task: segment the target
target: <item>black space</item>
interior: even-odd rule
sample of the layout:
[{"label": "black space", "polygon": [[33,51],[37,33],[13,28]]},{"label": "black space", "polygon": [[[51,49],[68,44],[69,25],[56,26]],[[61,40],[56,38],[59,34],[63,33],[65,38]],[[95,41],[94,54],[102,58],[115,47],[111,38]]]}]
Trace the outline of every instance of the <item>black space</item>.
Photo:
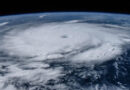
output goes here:
[{"label": "black space", "polygon": [[66,1],[60,0],[62,1],[48,0],[46,3],[44,0],[41,2],[37,1],[33,1],[33,0],[29,2],[25,1],[26,2],[20,2],[22,1],[18,0],[14,2],[10,1],[12,2],[5,1],[5,3],[0,3],[0,16],[3,15],[20,14],[26,13],[30,13],[47,12],[62,12],[67,11],[65,12],[76,11],[74,12],[78,11],[93,12],[102,12],[119,13],[130,14],[130,7],[129,2],[124,1],[120,1],[119,3],[119,1],[115,2],[106,1],[106,0],[103,2],[102,1],[100,2],[97,0],[97,2],[93,0],[91,0],[91,2],[79,0],[78,1],[74,0],[76,1]]}]

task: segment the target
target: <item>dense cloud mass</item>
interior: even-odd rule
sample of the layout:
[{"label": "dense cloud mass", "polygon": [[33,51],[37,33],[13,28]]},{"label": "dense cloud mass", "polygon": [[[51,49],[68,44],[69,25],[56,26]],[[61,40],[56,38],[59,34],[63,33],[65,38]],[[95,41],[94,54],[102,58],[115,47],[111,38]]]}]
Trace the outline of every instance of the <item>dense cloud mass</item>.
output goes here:
[{"label": "dense cloud mass", "polygon": [[[72,58],[72,60],[76,61],[76,58],[79,62],[81,61],[82,63],[82,60],[88,61],[97,60],[101,61],[101,59],[106,60],[110,59],[117,55],[121,54],[123,52],[122,47],[124,45],[129,42],[129,32],[127,32],[115,29],[104,28],[99,25],[80,23],[68,23],[70,24],[62,23],[53,23],[49,24],[45,24],[35,28],[30,28],[23,30],[13,30],[7,33],[3,38],[0,48],[6,52],[10,55],[18,56],[23,57],[35,57],[36,59],[43,60],[54,58]],[[63,55],[62,53],[67,53]],[[72,55],[71,56],[71,57],[68,56]]]},{"label": "dense cloud mass", "polygon": [[[73,21],[44,23],[34,27],[28,27],[24,29],[16,27],[8,31],[1,36],[0,42],[0,54],[1,52],[0,61],[0,90],[87,90],[129,90],[129,86],[130,82],[126,82],[120,79],[120,78],[124,79],[125,77],[130,75],[128,71],[128,67],[123,65],[127,63],[129,65],[128,57],[129,53],[130,35],[130,31],[118,25],[110,28],[106,27],[102,24],[83,23],[83,22],[76,20],[71,20]],[[24,25],[20,26],[24,28]],[[109,79],[112,78],[112,80]]]}]

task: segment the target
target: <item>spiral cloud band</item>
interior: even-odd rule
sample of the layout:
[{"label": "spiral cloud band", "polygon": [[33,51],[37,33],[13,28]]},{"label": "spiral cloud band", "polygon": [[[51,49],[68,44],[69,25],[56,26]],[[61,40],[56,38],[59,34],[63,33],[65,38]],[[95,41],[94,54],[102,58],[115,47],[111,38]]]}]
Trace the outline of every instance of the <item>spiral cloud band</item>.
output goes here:
[{"label": "spiral cloud band", "polygon": [[122,30],[121,30],[114,28],[107,28],[97,24],[76,23],[67,23],[61,22],[63,23],[54,23],[44,24],[36,27],[32,27],[24,30],[17,30],[17,29],[9,31],[3,38],[0,47],[0,49],[12,56],[25,57],[33,57],[30,59],[35,60],[46,60],[51,59],[66,58],[72,61],[77,62],[91,62],[96,61],[100,62],[111,59],[118,55],[120,55],[123,51],[123,45],[129,43],[129,32]]}]

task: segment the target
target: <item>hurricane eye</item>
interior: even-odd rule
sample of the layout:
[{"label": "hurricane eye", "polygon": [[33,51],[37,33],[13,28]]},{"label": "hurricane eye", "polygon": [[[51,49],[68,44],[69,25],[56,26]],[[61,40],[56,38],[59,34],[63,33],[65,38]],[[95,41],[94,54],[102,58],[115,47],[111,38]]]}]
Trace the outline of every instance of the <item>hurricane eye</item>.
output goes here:
[{"label": "hurricane eye", "polygon": [[70,38],[66,35],[62,35],[61,38]]}]

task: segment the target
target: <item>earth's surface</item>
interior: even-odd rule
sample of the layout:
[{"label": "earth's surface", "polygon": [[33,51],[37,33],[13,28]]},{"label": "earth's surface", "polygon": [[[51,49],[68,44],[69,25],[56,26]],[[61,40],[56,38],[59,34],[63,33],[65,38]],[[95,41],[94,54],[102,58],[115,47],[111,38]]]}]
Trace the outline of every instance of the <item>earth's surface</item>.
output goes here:
[{"label": "earth's surface", "polygon": [[21,15],[1,16],[0,19],[0,90],[130,90],[130,15],[117,14],[103,13],[98,13],[76,12],[63,12],[61,13],[49,13],[27,14]]}]

